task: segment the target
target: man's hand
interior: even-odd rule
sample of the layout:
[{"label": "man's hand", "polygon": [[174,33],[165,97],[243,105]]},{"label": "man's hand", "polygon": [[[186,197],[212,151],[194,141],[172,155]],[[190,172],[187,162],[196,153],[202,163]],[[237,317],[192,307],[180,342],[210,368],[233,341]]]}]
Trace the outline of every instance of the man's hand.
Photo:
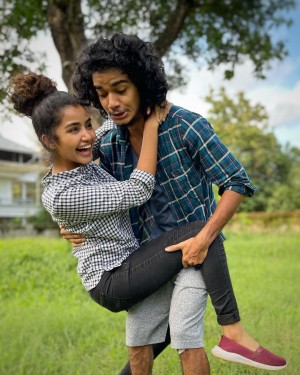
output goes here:
[{"label": "man's hand", "polygon": [[60,229],[60,233],[64,238],[72,243],[73,247],[77,247],[81,245],[85,240],[85,237],[81,234],[79,234],[71,233],[67,231],[62,227]]},{"label": "man's hand", "polygon": [[240,194],[230,190],[226,190],[218,203],[215,211],[201,231],[194,237],[180,243],[167,247],[165,251],[171,251],[182,250],[183,255],[182,259],[182,263],[185,269],[189,266],[194,266],[198,264],[202,264],[207,254],[210,245],[218,235],[233,215],[245,196],[240,195]]},{"label": "man's hand", "polygon": [[181,250],[183,255],[182,256],[182,263],[184,268],[187,268],[189,266],[194,266],[200,264],[202,264],[207,254],[208,250],[208,246],[203,242],[199,241],[198,235],[197,237],[193,237],[174,245],[169,246],[165,249],[167,252],[171,252]]}]

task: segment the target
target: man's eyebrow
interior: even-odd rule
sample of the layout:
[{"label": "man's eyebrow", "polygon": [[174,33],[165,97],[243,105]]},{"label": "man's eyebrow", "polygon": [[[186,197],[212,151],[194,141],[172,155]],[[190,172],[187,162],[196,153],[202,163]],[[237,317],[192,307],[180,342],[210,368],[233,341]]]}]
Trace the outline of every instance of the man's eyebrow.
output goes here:
[{"label": "man's eyebrow", "polygon": [[[115,81],[110,84],[110,86],[114,87],[120,84],[124,83],[128,83],[129,81],[125,79],[122,79]],[[104,87],[100,85],[94,85],[94,88],[97,89],[101,89]]]}]

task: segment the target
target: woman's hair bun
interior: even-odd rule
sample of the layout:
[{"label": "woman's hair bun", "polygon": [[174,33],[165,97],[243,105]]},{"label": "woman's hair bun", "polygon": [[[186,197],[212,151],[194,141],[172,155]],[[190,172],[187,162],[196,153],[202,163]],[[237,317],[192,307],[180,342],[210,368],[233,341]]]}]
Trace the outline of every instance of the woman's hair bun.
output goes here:
[{"label": "woman's hair bun", "polygon": [[39,103],[46,97],[57,90],[55,82],[48,78],[43,75],[39,75],[32,72],[25,74],[18,74],[12,77],[9,84],[8,92],[9,100],[13,103],[14,109],[20,113],[25,115],[31,117],[35,106]]}]

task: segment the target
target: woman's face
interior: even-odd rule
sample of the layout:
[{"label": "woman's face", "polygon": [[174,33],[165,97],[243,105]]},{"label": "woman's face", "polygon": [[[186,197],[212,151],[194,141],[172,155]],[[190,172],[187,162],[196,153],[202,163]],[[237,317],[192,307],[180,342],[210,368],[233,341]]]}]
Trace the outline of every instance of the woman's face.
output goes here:
[{"label": "woman's face", "polygon": [[54,166],[56,173],[73,169],[81,165],[84,165],[92,161],[92,152],[93,146],[96,136],[91,121],[90,117],[84,107],[80,105],[70,105],[62,109],[61,121],[55,131],[56,139],[51,148],[54,150],[55,159]]}]

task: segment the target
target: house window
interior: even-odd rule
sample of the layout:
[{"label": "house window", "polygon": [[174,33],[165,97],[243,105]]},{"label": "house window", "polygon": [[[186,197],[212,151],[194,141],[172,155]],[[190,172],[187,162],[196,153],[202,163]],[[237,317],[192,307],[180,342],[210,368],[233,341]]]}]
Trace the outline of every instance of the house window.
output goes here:
[{"label": "house window", "polygon": [[21,200],[22,196],[22,184],[19,182],[14,182],[13,185],[13,190],[12,188],[13,196],[13,200]]},{"label": "house window", "polygon": [[13,194],[13,200],[16,202],[24,203],[26,204],[30,203],[30,204],[35,202],[36,198],[36,187],[35,183],[15,182],[14,183],[12,188]]},{"label": "house window", "polygon": [[26,188],[27,195],[26,198],[31,202],[35,202],[36,196],[36,187],[35,183],[27,183],[26,186],[27,190]]}]

